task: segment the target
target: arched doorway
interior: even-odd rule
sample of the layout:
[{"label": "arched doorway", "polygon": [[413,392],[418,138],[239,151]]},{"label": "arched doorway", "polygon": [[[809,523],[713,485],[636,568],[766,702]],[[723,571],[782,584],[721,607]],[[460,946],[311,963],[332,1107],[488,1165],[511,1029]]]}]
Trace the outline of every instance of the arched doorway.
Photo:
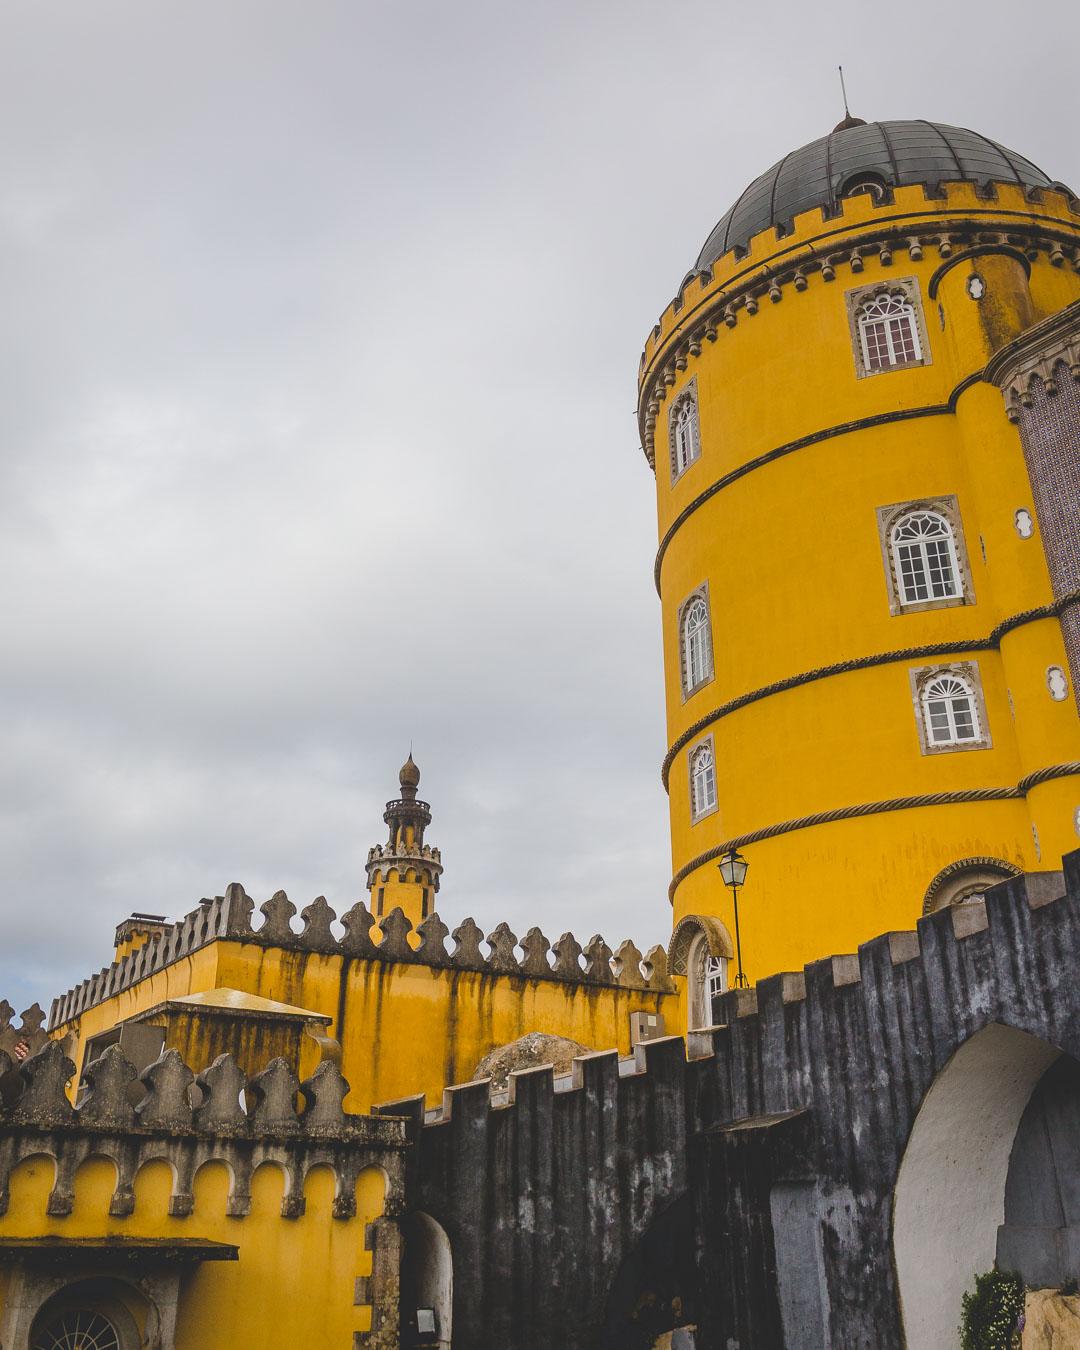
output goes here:
[{"label": "arched doorway", "polygon": [[403,1243],[400,1318],[403,1350],[446,1350],[452,1343],[453,1267],[451,1246],[445,1230],[433,1217],[421,1211],[414,1211],[402,1220]]},{"label": "arched doorway", "polygon": [[677,924],[669,944],[669,973],[686,977],[686,1015],[688,1032],[716,1025],[715,1001],[728,986],[728,965],[734,954],[733,944],[725,925],[713,916],[687,915]]},{"label": "arched doorway", "polygon": [[1014,1142],[1036,1085],[1061,1053],[1055,1046],[1022,1031],[996,1023],[982,1029],[961,1046],[934,1081],[918,1112],[900,1165],[893,1203],[893,1250],[907,1350],[943,1350],[956,1344],[963,1293],[972,1288],[975,1274],[991,1269],[997,1255],[999,1230],[1005,1222],[1006,1185]]},{"label": "arched doorway", "polygon": [[599,1344],[602,1350],[694,1350],[694,1326],[696,1318],[696,1289],[692,1197],[685,1194],[658,1215],[620,1265],[609,1295],[604,1328]]}]

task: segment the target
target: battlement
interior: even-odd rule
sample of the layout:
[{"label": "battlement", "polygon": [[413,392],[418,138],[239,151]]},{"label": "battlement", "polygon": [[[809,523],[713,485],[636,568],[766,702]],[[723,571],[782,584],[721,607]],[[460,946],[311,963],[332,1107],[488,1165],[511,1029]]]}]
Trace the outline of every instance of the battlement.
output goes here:
[{"label": "battlement", "polygon": [[689,274],[649,335],[639,362],[639,429],[649,465],[655,464],[655,430],[660,408],[677,378],[701,352],[704,344],[717,342],[722,329],[734,329],[743,318],[753,319],[766,300],[775,305],[792,292],[806,292],[814,275],[830,283],[843,273],[862,274],[866,261],[875,257],[884,268],[905,256],[916,263],[935,250],[943,262],[974,248],[982,253],[994,248],[1014,253],[1029,264],[1043,257],[1053,266],[1080,269],[1080,202],[1062,190],[1025,191],[1014,184],[991,184],[984,192],[971,182],[942,183],[940,192],[921,186],[899,187],[880,203],[863,194],[843,199],[835,216],[816,207],[795,217],[791,231],[781,235],[772,227],[751,239],[748,249],[730,251],[706,270]]},{"label": "battlement", "polygon": [[[568,932],[552,944],[536,926],[520,938],[503,922],[486,936],[473,919],[467,918],[451,932],[435,912],[415,928],[399,907],[377,921],[361,900],[340,916],[341,936],[331,927],[338,916],[321,895],[301,911],[302,928],[292,928],[297,908],[281,890],[258,908],[264,920],[257,929],[252,924],[255,903],[240,884],[232,883],[224,895],[207,900],[178,923],[52,1001],[49,1029],[60,1028],[85,1011],[216,940],[230,940],[305,952],[504,975],[664,993],[672,991],[665,949],[657,944],[644,956],[632,941],[623,941],[614,952],[598,933],[583,946]],[[454,949],[447,951],[446,938],[453,938]]]},{"label": "battlement", "polygon": [[[571,1074],[556,1078],[550,1065],[511,1071],[506,1092],[492,1093],[488,1079],[447,1087],[438,1106],[429,1107],[423,1094],[377,1105],[375,1113],[406,1116],[414,1126],[439,1129],[467,1109],[471,1117],[482,1106],[496,1114],[516,1107],[522,1099],[534,1110],[538,1094],[562,1099],[570,1110],[572,1094],[588,1094],[600,1079],[618,1085],[618,1093],[653,1091],[654,1070],[661,1065],[657,1083],[670,1084],[671,1076],[726,1062],[723,1078],[734,1083],[746,1076],[729,1062],[736,1044],[763,1075],[777,1048],[789,1045],[792,1020],[806,1017],[809,1001],[816,1021],[851,1021],[855,1000],[867,1002],[861,1018],[869,1021],[899,978],[933,992],[925,999],[927,1010],[947,1003],[946,990],[955,972],[968,966],[982,972],[999,968],[993,952],[998,943],[1007,945],[1013,964],[1034,939],[1034,926],[1054,944],[1071,944],[1073,929],[1080,933],[1080,854],[1079,850],[1064,858],[1064,886],[1058,873],[1021,874],[990,889],[985,896],[919,919],[916,931],[889,931],[860,946],[858,953],[838,954],[810,963],[802,971],[777,973],[749,988],[728,990],[718,998],[724,1017],[717,1025],[681,1036],[668,1036],[639,1044],[629,1059],[613,1050],[575,1057]],[[744,1116],[761,1109],[790,1109],[786,1096],[782,1104],[768,1107],[748,1096]],[[935,1016],[960,1016],[963,1010],[939,1007]],[[993,1005],[990,989],[980,1002],[984,1009]]]},{"label": "battlement", "polygon": [[75,1171],[89,1158],[106,1157],[116,1166],[117,1182],[109,1212],[116,1217],[134,1212],[134,1179],[143,1165],[162,1158],[171,1164],[175,1179],[168,1212],[175,1217],[191,1213],[193,1176],[206,1161],[224,1161],[232,1176],[228,1214],[243,1219],[250,1210],[250,1180],[255,1168],[266,1162],[277,1162],[289,1180],[280,1211],[284,1218],[296,1218],[304,1212],[304,1181],[313,1167],[330,1167],[336,1179],[334,1217],[349,1218],[355,1213],[355,1184],[364,1168],[379,1167],[389,1179],[388,1214],[403,1202],[401,1152],[405,1142],[402,1122],[346,1113],[342,1105],[350,1087],[334,1063],[325,1060],[302,1084],[285,1061],[279,1058],[248,1080],[230,1055],[222,1055],[197,1074],[171,1048],[140,1074],[116,1045],[84,1068],[85,1090],[74,1107],[66,1091],[77,1070],[60,1040],[49,1040],[21,1063],[0,1049],[0,1216],[7,1211],[10,1172],[22,1159],[43,1154],[53,1158],[57,1172],[46,1213],[57,1218],[73,1212]]}]

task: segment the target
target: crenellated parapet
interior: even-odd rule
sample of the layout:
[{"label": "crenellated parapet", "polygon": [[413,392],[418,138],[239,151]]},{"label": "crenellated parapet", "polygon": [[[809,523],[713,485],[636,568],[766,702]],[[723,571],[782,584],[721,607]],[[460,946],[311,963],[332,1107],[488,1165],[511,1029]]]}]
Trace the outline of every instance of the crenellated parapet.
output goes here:
[{"label": "crenellated parapet", "polygon": [[293,927],[298,909],[281,890],[260,906],[261,924],[254,926],[255,903],[240,884],[232,883],[224,895],[203,901],[198,908],[168,930],[52,1001],[49,1028],[59,1028],[93,1007],[214,941],[228,940],[298,951],[409,965],[663,993],[671,991],[665,948],[655,945],[644,956],[632,941],[624,941],[613,951],[598,933],[583,945],[568,931],[553,943],[535,926],[520,938],[503,922],[486,936],[472,918],[466,918],[451,932],[435,911],[414,927],[399,907],[377,920],[361,900],[339,917],[321,895],[300,911],[300,928]]},{"label": "crenellated parapet", "polygon": [[395,1215],[402,1206],[404,1129],[400,1122],[347,1113],[342,1105],[350,1087],[334,1063],[325,1060],[302,1084],[285,1061],[277,1058],[253,1078],[246,1078],[229,1054],[196,1073],[170,1048],[140,1074],[116,1045],[85,1067],[78,1106],[72,1104],[67,1091],[76,1071],[61,1042],[52,1039],[20,1064],[0,1050],[0,1079],[6,1088],[0,1101],[0,1216],[7,1212],[9,1175],[22,1159],[43,1154],[53,1157],[57,1170],[46,1212],[61,1218],[73,1212],[75,1174],[85,1161],[102,1156],[115,1163],[117,1180],[108,1212],[114,1216],[130,1216],[135,1210],[134,1178],[145,1164],[161,1158],[171,1164],[174,1181],[168,1212],[177,1218],[192,1213],[192,1182],[201,1165],[212,1160],[226,1163],[233,1177],[227,1213],[244,1219],[251,1209],[251,1176],[262,1163],[277,1163],[288,1179],[281,1209],[283,1219],[304,1214],[304,1181],[313,1167],[329,1167],[336,1179],[334,1218],[346,1219],[355,1215],[355,1186],[361,1171],[376,1166],[387,1176],[386,1214]]},{"label": "crenellated parapet", "polygon": [[939,257],[943,268],[962,257],[1005,251],[1027,267],[1040,260],[1058,268],[1080,271],[1080,205],[1066,190],[1025,191],[1014,184],[995,184],[982,191],[968,182],[898,188],[880,205],[864,194],[839,201],[835,214],[827,219],[820,208],[797,215],[786,235],[770,228],[750,241],[749,247],[727,252],[708,268],[690,273],[650,334],[640,359],[638,412],[641,443],[650,466],[655,467],[657,425],[661,409],[677,381],[722,334],[789,296],[807,291],[815,277],[825,283],[860,275],[871,258],[884,268]]},{"label": "crenellated parapet", "polygon": [[[1071,976],[1080,947],[1080,852],[1065,858],[1065,872],[1019,876],[994,887],[983,897],[921,918],[915,931],[886,933],[859,948],[722,995],[723,1022],[700,1032],[643,1043],[629,1059],[612,1052],[582,1055],[563,1078],[544,1067],[511,1072],[507,1091],[492,1094],[487,1080],[450,1087],[435,1107],[416,1096],[375,1108],[405,1118],[414,1147],[409,1201],[455,1235],[455,1336],[479,1345],[486,1327],[505,1325],[507,1350],[533,1345],[632,1344],[633,1319],[651,1302],[650,1285],[621,1286],[628,1268],[650,1271],[646,1253],[675,1250],[681,1269],[706,1271],[694,1312],[704,1344],[795,1345],[777,1297],[776,1264],[790,1248],[796,1268],[811,1249],[829,1289],[862,1291],[832,1304],[831,1344],[902,1346],[893,1255],[890,1201],[916,1116],[935,1080],[963,1045],[997,1025],[1077,1056],[1080,1052],[1080,986]],[[786,1216],[774,1209],[776,1185],[806,1206],[805,1228],[773,1229]],[[545,1279],[531,1277],[542,1262]]]}]

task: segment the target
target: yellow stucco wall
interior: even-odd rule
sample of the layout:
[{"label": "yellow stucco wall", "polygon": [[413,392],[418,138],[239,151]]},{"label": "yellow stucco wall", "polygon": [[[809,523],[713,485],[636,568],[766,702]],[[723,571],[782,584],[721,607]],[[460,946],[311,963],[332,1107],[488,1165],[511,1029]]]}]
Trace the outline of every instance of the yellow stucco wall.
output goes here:
[{"label": "yellow stucco wall", "polygon": [[[165,1159],[146,1163],[136,1175],[134,1212],[126,1217],[110,1216],[108,1207],[117,1181],[114,1163],[103,1158],[88,1159],[76,1172],[74,1210],[68,1217],[50,1217],[45,1211],[55,1175],[54,1159],[43,1154],[18,1163],[11,1175],[9,1209],[0,1220],[0,1236],[5,1242],[19,1237],[199,1239],[238,1246],[238,1261],[206,1262],[182,1278],[177,1327],[176,1350],[231,1350],[239,1346],[303,1346],[311,1343],[312,1329],[317,1326],[319,1344],[351,1346],[354,1332],[370,1330],[372,1307],[354,1304],[355,1277],[371,1274],[372,1253],[365,1249],[365,1226],[383,1212],[385,1181],[379,1169],[367,1169],[357,1179],[355,1217],[332,1218],[335,1178],[327,1167],[312,1168],[304,1182],[305,1212],[293,1220],[280,1216],[286,1177],[276,1164],[263,1164],[252,1176],[250,1213],[244,1218],[230,1218],[226,1212],[231,1178],[223,1162],[206,1162],[195,1175],[193,1214],[180,1219],[167,1213],[174,1174]],[[146,1301],[133,1285],[120,1295],[142,1333],[146,1322]],[[7,1289],[7,1273],[0,1270],[0,1314]]]},{"label": "yellow stucco wall", "polygon": [[[1080,276],[1042,252],[981,254],[938,275],[946,258],[929,242],[918,259],[896,240],[887,264],[868,246],[859,273],[839,256],[869,226],[923,231],[936,220],[954,227],[953,258],[963,254],[962,225],[997,232],[1035,224],[1080,236],[1080,217],[1058,193],[1030,204],[1019,190],[1000,187],[996,201],[979,200],[970,185],[955,184],[940,201],[915,188],[897,189],[894,204],[875,208],[868,197],[849,199],[839,220],[807,212],[779,242],[772,230],[753,240],[747,259],[719,259],[713,277],[688,281],[680,308],[668,307],[643,357],[643,405],[654,396],[653,376],[666,369],[671,384],[654,418],[659,538],[665,540],[660,575],[669,746],[691,735],[674,756],[669,781],[673,875],[732,838],[822,812],[912,796],[1011,786],[1048,765],[1080,760],[1080,730],[1074,698],[1055,703],[1046,691],[1047,666],[1068,666],[1056,617],[1026,624],[991,642],[998,624],[1053,600],[1039,533],[1022,540],[1013,524],[1016,509],[1034,510],[1021,444],[998,389],[974,382],[994,350],[1036,321],[1080,298]],[[806,828],[743,846],[751,867],[739,910],[747,969],[755,978],[854,946],[884,930],[914,926],[927,888],[939,869],[964,857],[993,856],[1027,869],[1054,868],[1075,843],[1080,781],[1075,776],[1037,786],[1024,799],[921,807]],[[892,615],[877,516],[879,507],[945,495],[957,498],[974,603]],[[931,360],[924,365],[857,378],[846,292],[910,277],[918,284]],[[978,664],[992,747],[924,755],[919,742],[909,671],[954,662]],[[761,294],[756,315],[738,308],[733,328],[718,322],[714,341],[685,342],[710,300],[765,266],[774,275],[794,266],[826,237],[837,255],[834,281],[809,268],[801,291],[787,277],[778,304]],[[684,699],[677,615],[687,596],[707,584],[713,634],[714,678]],[[732,926],[730,895],[712,860],[691,870],[674,887],[674,917],[713,913]],[[701,456],[672,484],[667,414],[691,380],[697,385]],[[688,755],[701,738],[712,735],[716,751],[719,810],[691,823]],[[695,725],[729,700],[828,665],[892,652],[901,654],[888,664],[826,676],[745,704],[696,731]],[[791,442],[879,415],[933,408],[938,412],[848,429],[774,458],[720,488],[673,525],[718,479]],[[974,651],[904,658],[904,650],[961,642],[978,645]],[[966,280],[976,270],[987,287],[981,303],[967,295]]]},{"label": "yellow stucco wall", "polygon": [[[291,1004],[333,1018],[327,1034],[341,1040],[343,1073],[352,1086],[346,1109],[362,1113],[376,1103],[423,1092],[436,1105],[445,1086],[471,1078],[478,1062],[492,1049],[533,1031],[568,1037],[592,1049],[630,1050],[630,1014],[635,1011],[663,1012],[672,996],[615,987],[318,954],[221,939],[88,1011],[57,1032],[74,1031],[79,1042],[73,1057],[80,1066],[87,1039],[170,998],[225,986]],[[197,1028],[178,1049],[195,1069],[210,1061],[210,1042],[200,1043]],[[318,1049],[312,1041],[299,1068],[302,1077],[317,1063]],[[248,1059],[258,1058],[257,1048],[245,1042]],[[255,1024],[245,1034],[258,1037]]]}]

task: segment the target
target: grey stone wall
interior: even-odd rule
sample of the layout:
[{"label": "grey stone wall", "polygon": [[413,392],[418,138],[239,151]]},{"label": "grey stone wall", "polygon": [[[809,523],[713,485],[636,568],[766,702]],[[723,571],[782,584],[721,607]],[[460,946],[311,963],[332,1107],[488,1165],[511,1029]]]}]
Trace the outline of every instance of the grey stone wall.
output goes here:
[{"label": "grey stone wall", "polygon": [[[834,957],[723,996],[724,1024],[684,1042],[674,1037],[640,1046],[635,1061],[620,1063],[616,1054],[581,1057],[572,1080],[556,1083],[545,1069],[512,1076],[509,1103],[491,1106],[484,1082],[448,1091],[441,1111],[427,1112],[421,1099],[379,1108],[407,1116],[413,1142],[408,1205],[433,1216],[449,1234],[454,1264],[454,1346],[459,1350],[635,1346],[633,1328],[696,1321],[698,1350],[772,1350],[779,1346],[898,1350],[904,1344],[892,1242],[893,1195],[904,1152],[925,1094],[959,1047],[992,1022],[1016,1029],[1080,1058],[1080,852],[1065,859],[1066,894],[1045,877],[1011,879],[987,893],[984,901],[925,917],[915,933],[885,934],[851,955]],[[667,1223],[666,1246],[686,1251],[681,1277],[640,1256]]]}]

